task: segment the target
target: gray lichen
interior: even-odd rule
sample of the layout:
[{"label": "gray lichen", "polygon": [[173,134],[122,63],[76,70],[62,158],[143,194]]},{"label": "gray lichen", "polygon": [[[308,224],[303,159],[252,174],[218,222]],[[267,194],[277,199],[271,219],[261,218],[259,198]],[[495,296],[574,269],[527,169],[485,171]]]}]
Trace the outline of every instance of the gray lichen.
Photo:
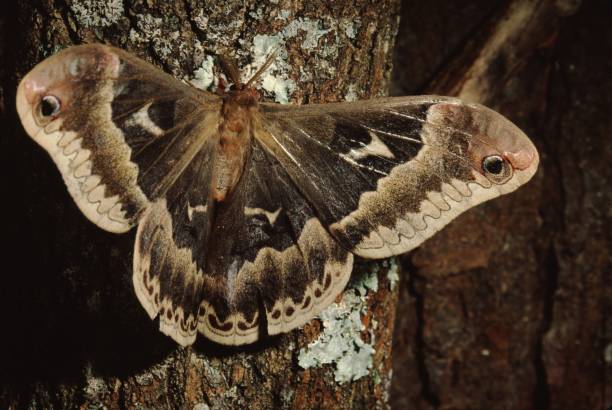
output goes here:
[{"label": "gray lichen", "polygon": [[383,266],[388,266],[387,274],[387,278],[389,281],[390,290],[395,290],[395,288],[400,281],[399,270],[397,259],[393,258],[388,260],[383,261]]},{"label": "gray lichen", "polygon": [[300,33],[304,33],[301,45],[302,49],[306,51],[311,51],[317,47],[318,45],[319,38],[328,33],[332,29],[326,29],[322,28],[323,24],[323,20],[314,20],[307,18],[301,18],[294,20],[283,29],[282,34],[283,38],[290,38],[298,36]]},{"label": "gray lichen", "polygon": [[[331,62],[338,53],[338,49],[340,42],[338,38],[338,23],[330,19],[321,19],[299,18],[288,23],[277,35],[255,35],[251,49],[252,63],[247,68],[246,73],[251,75],[265,62],[267,57],[273,50],[277,50],[279,56],[267,73],[262,76],[262,89],[274,97],[278,103],[287,103],[296,87],[294,80],[290,78],[291,67],[287,62],[287,53],[284,44],[293,39],[297,40],[302,51],[319,57],[318,62],[318,75],[334,75],[336,68]],[[304,71],[301,67],[300,80],[313,77],[312,73]],[[289,19],[290,11],[281,11],[278,17],[283,20]],[[329,40],[321,40],[329,34]],[[321,42],[325,42],[325,46],[319,47]]]},{"label": "gray lichen", "polygon": [[93,373],[92,365],[88,363],[85,368],[85,376],[86,382],[83,393],[90,401],[95,402],[103,402],[105,397],[110,393],[108,386],[103,378],[95,376]]},{"label": "gray lichen", "polygon": [[366,312],[366,305],[365,301],[369,291],[374,291],[378,289],[378,265],[374,264],[372,269],[356,278],[351,285],[345,292],[340,302],[333,304],[318,315],[324,326],[319,338],[301,350],[298,356],[298,364],[303,368],[319,367],[326,364],[335,364],[334,374],[335,382],[344,383],[367,376],[373,363],[374,343],[373,333],[370,333],[370,343],[366,343],[360,335],[365,329],[360,316]]},{"label": "gray lichen", "polygon": [[151,43],[156,54],[164,60],[168,58],[175,50],[180,48],[180,32],[177,30],[172,31],[167,27],[164,26],[164,20],[147,14],[137,16],[136,30],[132,29],[130,33],[130,41],[137,43]]},{"label": "gray lichen", "polygon": [[201,64],[204,57],[204,53],[201,43],[185,37],[178,22],[175,18],[161,18],[147,13],[135,15],[136,23],[129,33],[128,41],[138,48],[151,48],[156,56],[163,62],[169,72],[177,77],[181,77],[185,71],[183,65],[186,61],[192,61],[196,64]]},{"label": "gray lichen", "polygon": [[204,32],[208,29],[208,23],[209,19],[207,15],[205,14],[203,9],[199,9],[192,18],[193,21],[198,29]]},{"label": "gray lichen", "polygon": [[348,38],[353,39],[355,38],[357,33],[360,22],[356,21],[349,20],[345,20],[340,23],[341,27]]},{"label": "gray lichen", "polygon": [[344,96],[345,100],[349,102],[353,102],[358,100],[358,97],[356,91],[356,84],[350,84],[347,91]]},{"label": "gray lichen", "polygon": [[[286,21],[285,27],[275,34],[257,34],[251,38],[237,38],[233,37],[245,23],[245,19],[264,20],[269,10],[262,6],[257,6],[251,10],[232,4],[214,6],[216,13],[235,16],[230,23],[208,14],[209,10],[205,7],[195,10],[191,14],[191,19],[197,29],[205,34],[205,38],[184,40],[175,24],[170,20],[144,13],[136,15],[136,23],[129,35],[130,42],[141,47],[150,46],[174,76],[182,76],[181,56],[188,56],[190,61],[202,65],[192,73],[192,79],[184,78],[199,88],[210,90],[216,79],[213,73],[212,57],[206,55],[206,50],[213,48],[220,54],[224,54],[242,61],[250,58],[250,63],[240,68],[244,81],[248,80],[266,61],[272,52],[276,51],[278,57],[262,76],[258,85],[267,96],[282,104],[288,103],[297,87],[296,81],[306,82],[319,78],[332,78],[336,73],[337,68],[334,63],[338,55],[342,36],[354,37],[360,24],[351,20],[338,21],[329,17],[317,19],[302,17],[291,20],[292,11],[282,9],[274,11],[275,18]],[[294,73],[289,61],[287,49],[289,41],[292,47],[298,46],[303,53],[310,54],[316,63],[311,66],[300,66],[300,73]],[[352,88],[346,95],[348,100],[357,99],[356,90]],[[235,49],[236,41],[243,46]]]},{"label": "gray lichen", "polygon": [[79,25],[85,28],[96,27],[107,27],[112,25],[118,21],[123,16],[124,10],[123,0],[73,0],[69,6],[73,13]]},{"label": "gray lichen", "polygon": [[190,80],[190,83],[196,87],[203,90],[208,90],[212,86],[216,87],[218,80],[214,73],[214,60],[212,56],[206,56],[200,67],[194,71],[193,79]]},{"label": "gray lichen", "polygon": [[154,381],[154,376],[150,373],[142,373],[144,374],[139,374],[135,375],[135,379],[138,384],[142,386],[144,386],[151,385]]},{"label": "gray lichen", "polygon": [[252,76],[256,71],[260,67],[264,64],[271,53],[277,51],[278,55],[275,61],[268,70],[262,77],[262,87],[265,91],[274,95],[275,101],[284,104],[288,103],[290,95],[295,90],[295,82],[288,77],[291,68],[286,61],[287,55],[286,51],[281,47],[282,39],[281,35],[256,35],[253,40],[252,52],[253,62],[244,70],[244,74],[248,77]]}]

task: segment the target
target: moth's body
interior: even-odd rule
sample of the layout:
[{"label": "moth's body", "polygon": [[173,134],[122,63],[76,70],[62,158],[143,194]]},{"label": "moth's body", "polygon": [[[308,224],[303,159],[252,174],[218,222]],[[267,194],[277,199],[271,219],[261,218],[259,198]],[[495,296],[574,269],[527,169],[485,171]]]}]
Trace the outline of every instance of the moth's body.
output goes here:
[{"label": "moth's body", "polygon": [[223,104],[221,110],[222,121],[219,127],[219,135],[218,164],[215,171],[217,183],[213,197],[217,201],[223,201],[237,183],[242,172],[249,150],[249,145],[252,135],[254,118],[258,113],[259,107],[256,94],[249,88],[233,90],[223,96]]},{"label": "moth's body", "polygon": [[52,155],[74,200],[85,216],[104,230],[120,233],[137,226],[133,281],[137,297],[152,318],[160,316],[160,329],[183,345],[194,343],[197,331],[222,344],[249,344],[264,335],[286,332],[310,320],[342,291],[352,271],[353,255],[369,258],[385,258],[412,250],[462,212],[479,203],[514,190],[535,175],[539,155],[530,140],[508,120],[488,108],[447,97],[425,96],[391,98],[350,103],[315,104],[298,107],[258,102],[257,93],[249,82],[219,96],[189,87],[124,51],[101,45],[71,47],[37,65],[22,81],[17,92],[17,109],[27,132]]}]

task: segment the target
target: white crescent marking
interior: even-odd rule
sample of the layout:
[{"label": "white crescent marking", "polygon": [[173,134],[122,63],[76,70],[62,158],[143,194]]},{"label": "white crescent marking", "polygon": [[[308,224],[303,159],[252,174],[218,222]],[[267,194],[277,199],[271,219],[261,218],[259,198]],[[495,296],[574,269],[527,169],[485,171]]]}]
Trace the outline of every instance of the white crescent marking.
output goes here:
[{"label": "white crescent marking", "polygon": [[389,149],[380,139],[373,131],[368,131],[372,141],[368,144],[358,149],[353,149],[346,155],[355,160],[359,160],[369,156],[376,156],[383,157],[391,159],[395,157]]},{"label": "white crescent marking", "polygon": [[156,124],[152,121],[148,113],[148,109],[153,104],[150,102],[144,106],[136,112],[126,121],[126,125],[131,126],[137,125],[141,127],[156,137],[158,137],[164,133],[163,129],[162,129]]},{"label": "white crescent marking", "polygon": [[273,212],[267,211],[265,209],[259,208],[254,208],[246,207],[245,206],[244,211],[245,216],[263,215],[267,218],[270,224],[270,225],[274,225],[275,222],[279,215],[282,208],[280,208]]}]

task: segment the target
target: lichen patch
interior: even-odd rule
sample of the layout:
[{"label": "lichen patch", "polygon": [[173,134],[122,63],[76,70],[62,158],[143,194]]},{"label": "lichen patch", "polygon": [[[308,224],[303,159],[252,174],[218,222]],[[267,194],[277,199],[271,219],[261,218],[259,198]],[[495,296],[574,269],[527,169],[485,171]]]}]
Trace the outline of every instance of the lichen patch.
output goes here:
[{"label": "lichen patch", "polygon": [[200,89],[205,90],[209,90],[212,86],[216,87],[218,80],[214,73],[214,60],[212,56],[208,55],[204,59],[200,67],[195,70],[193,74],[193,77],[190,81],[191,84]]},{"label": "lichen patch", "polygon": [[124,9],[123,0],[73,0],[69,6],[74,15],[79,25],[86,28],[95,27],[107,27],[112,25],[118,21],[123,15]]},{"label": "lichen patch", "polygon": [[344,383],[356,380],[368,375],[373,363],[374,345],[374,333],[369,331],[370,341],[366,342],[362,337],[362,333],[366,329],[362,321],[362,315],[366,313],[367,306],[366,301],[368,292],[378,290],[378,268],[377,264],[372,264],[373,268],[364,274],[358,275],[345,292],[340,302],[333,304],[320,313],[319,317],[323,325],[323,330],[317,339],[306,347],[301,349],[298,356],[298,364],[305,369],[331,364],[335,367],[334,374],[335,382]]}]

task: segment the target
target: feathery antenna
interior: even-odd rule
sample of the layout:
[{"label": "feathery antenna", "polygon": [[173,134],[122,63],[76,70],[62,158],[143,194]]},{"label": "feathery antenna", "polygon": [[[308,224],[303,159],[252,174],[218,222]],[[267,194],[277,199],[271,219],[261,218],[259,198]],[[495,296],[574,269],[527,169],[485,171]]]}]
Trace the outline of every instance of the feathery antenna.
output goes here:
[{"label": "feathery antenna", "polygon": [[278,55],[279,48],[277,46],[268,57],[266,61],[248,81],[246,84],[247,87],[251,86],[255,81],[257,81],[276,59]]}]

